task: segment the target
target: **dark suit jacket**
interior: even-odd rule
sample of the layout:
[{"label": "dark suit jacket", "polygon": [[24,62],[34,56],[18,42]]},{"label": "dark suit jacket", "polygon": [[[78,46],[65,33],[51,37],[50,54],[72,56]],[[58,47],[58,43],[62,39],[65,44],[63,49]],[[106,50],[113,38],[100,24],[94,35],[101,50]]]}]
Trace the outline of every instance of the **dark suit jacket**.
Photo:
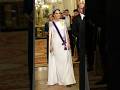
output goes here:
[{"label": "dark suit jacket", "polygon": [[45,24],[44,31],[47,32],[49,31],[49,22],[46,22]]},{"label": "dark suit jacket", "polygon": [[80,15],[79,15],[75,17],[72,24],[72,33],[76,36],[77,36],[80,49],[84,49],[85,47],[85,16],[83,20],[82,20]]}]

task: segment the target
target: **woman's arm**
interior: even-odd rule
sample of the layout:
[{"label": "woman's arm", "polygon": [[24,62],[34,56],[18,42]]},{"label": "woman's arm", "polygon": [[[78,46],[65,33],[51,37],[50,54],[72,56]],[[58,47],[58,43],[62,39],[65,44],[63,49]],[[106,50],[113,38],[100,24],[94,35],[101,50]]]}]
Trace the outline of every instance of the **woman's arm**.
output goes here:
[{"label": "woman's arm", "polygon": [[49,21],[49,51],[52,52],[53,51],[52,42],[52,32],[51,23]]},{"label": "woman's arm", "polygon": [[70,48],[70,41],[68,32],[65,22],[64,23],[64,27],[66,38],[66,45],[69,50]]}]

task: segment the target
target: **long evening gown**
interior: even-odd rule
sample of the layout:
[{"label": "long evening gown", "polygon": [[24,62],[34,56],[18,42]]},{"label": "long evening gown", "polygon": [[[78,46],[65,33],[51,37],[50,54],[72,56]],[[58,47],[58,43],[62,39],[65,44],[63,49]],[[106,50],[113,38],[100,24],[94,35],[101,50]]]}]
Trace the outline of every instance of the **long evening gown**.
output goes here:
[{"label": "long evening gown", "polygon": [[[71,52],[70,48],[69,50],[64,50],[64,45],[62,45],[62,41],[57,31],[52,22],[49,22],[49,53],[48,68],[48,85],[55,85],[53,84],[66,85],[75,84],[76,82],[74,75],[73,65],[72,60]],[[65,39],[67,43],[68,41],[67,35],[68,36],[67,32],[67,28],[66,28],[64,20],[60,20],[58,21],[54,21],[57,26],[58,27],[61,34],[64,39],[64,41]],[[50,50],[51,46],[53,49],[53,50],[51,53]]]}]

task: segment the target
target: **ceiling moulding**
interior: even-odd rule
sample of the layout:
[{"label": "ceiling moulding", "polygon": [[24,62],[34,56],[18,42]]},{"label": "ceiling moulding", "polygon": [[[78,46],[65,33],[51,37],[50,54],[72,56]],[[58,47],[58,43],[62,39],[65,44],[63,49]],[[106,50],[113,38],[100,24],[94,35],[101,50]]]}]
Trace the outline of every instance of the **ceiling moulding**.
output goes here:
[{"label": "ceiling moulding", "polygon": [[0,2],[23,2],[25,0],[0,0]]}]

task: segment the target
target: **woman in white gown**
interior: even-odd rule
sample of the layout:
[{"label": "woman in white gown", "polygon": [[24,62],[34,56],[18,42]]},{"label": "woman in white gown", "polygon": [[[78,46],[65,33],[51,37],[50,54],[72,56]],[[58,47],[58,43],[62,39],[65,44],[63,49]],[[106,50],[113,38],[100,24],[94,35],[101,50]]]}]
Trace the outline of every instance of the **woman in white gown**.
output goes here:
[{"label": "woman in white gown", "polygon": [[70,45],[69,38],[66,26],[64,20],[60,19],[60,11],[61,10],[57,9],[53,11],[54,20],[53,20],[58,28],[60,33],[61,33],[61,35],[66,42],[66,46],[67,50],[63,49],[65,48],[65,46],[61,44],[63,43],[62,41],[53,23],[54,22],[49,22],[49,53],[48,70],[48,85],[55,85],[55,84],[68,86],[69,85],[75,84],[76,82],[74,75],[74,73],[72,59]]}]

